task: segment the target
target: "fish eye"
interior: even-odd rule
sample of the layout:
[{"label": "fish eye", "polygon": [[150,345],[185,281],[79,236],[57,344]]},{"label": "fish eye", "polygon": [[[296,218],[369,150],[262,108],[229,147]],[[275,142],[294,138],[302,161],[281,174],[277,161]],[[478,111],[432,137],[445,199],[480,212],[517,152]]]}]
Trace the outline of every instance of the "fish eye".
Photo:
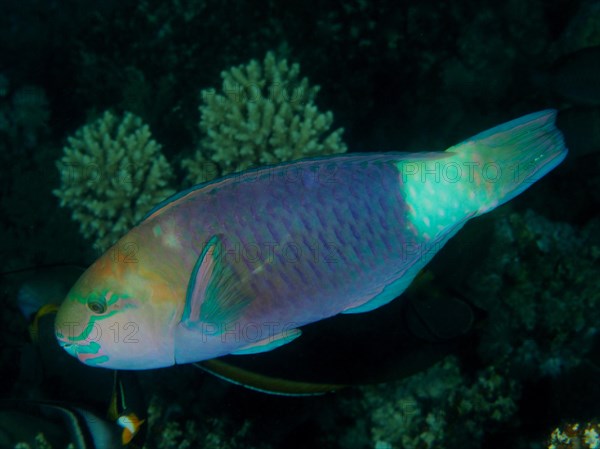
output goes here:
[{"label": "fish eye", "polygon": [[99,297],[101,298],[88,298],[87,303],[88,308],[93,312],[97,314],[102,314],[106,311],[107,307],[106,301],[104,297]]}]

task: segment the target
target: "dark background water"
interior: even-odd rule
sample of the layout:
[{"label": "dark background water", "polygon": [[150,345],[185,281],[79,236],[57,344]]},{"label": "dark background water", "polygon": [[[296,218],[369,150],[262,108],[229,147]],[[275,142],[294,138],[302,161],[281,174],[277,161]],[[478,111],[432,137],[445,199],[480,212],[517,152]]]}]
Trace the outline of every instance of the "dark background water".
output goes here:
[{"label": "dark background water", "polygon": [[[456,390],[463,388],[465,396],[481,394],[467,388],[484,378],[492,386],[490,367],[500,376],[488,397],[470,400],[482,407],[481,420],[461,411],[459,398],[444,404],[437,394],[415,394],[419,382],[432,385],[427,375],[413,381],[409,395],[402,386],[355,388],[321,398],[275,398],[226,385],[189,366],[140,374],[149,401],[152,397],[156,416],[148,447],[175,447],[186,439],[203,447],[385,447],[427,447],[423,441],[410,442],[394,432],[446,435],[431,444],[436,447],[540,447],[551,430],[565,420],[586,422],[599,417],[598,356],[594,319],[598,314],[598,211],[600,204],[600,100],[598,96],[600,28],[600,3],[591,1],[512,1],[412,2],[216,2],[195,0],[95,1],[21,0],[0,2],[0,272],[67,262],[86,266],[98,255],[51,191],[60,184],[56,162],[69,135],[107,110],[132,112],[147,122],[181,182],[180,160],[193,154],[201,137],[198,127],[201,88],[220,88],[220,71],[262,58],[268,50],[301,66],[301,75],[321,87],[315,102],[321,111],[331,110],[349,151],[408,151],[441,150],[481,130],[532,111],[555,107],[571,153],[565,163],[483,225],[467,230],[474,239],[485,231],[494,236],[481,252],[466,252],[458,287],[485,316],[457,357]],[[24,389],[22,348],[27,340],[26,322],[17,309],[16,293],[24,277],[2,275],[2,319],[0,367],[3,397],[16,396],[15,384]],[[432,421],[412,428],[399,403],[415,400],[422,415],[436,409],[446,433],[435,431]],[[512,403],[514,408],[493,402],[492,395]],[[40,396],[52,396],[39,378]],[[53,399],[75,401],[67,392]],[[449,366],[437,380],[452,377]],[[174,432],[166,445],[164,428]],[[493,305],[505,300],[506,308]]]}]

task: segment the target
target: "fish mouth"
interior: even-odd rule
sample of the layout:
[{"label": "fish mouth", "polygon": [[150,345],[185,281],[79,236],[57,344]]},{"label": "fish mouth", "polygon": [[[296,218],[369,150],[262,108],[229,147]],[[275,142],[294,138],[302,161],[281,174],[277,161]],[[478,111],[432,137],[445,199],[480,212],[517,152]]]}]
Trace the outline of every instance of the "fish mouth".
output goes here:
[{"label": "fish mouth", "polygon": [[59,340],[59,345],[70,355],[76,358],[78,358],[78,354],[77,347],[78,345]]},{"label": "fish mouth", "polygon": [[106,355],[102,354],[101,347],[98,343],[94,342],[85,345],[69,342],[59,339],[59,345],[70,355],[76,358],[81,362],[87,365],[91,365],[96,366],[106,362],[110,358]]}]

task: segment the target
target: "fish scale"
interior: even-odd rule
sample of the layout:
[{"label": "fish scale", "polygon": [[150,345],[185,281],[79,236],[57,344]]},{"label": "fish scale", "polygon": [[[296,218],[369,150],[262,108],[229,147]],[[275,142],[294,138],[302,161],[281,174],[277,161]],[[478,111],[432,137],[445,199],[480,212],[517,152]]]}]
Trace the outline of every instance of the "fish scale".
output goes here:
[{"label": "fish scale", "polygon": [[[365,170],[358,178],[349,176],[360,159],[340,162],[340,180],[333,185],[322,184],[319,190],[322,199],[307,204],[303,211],[294,211],[301,216],[300,222],[311,222],[311,230],[297,226],[292,229],[285,227],[283,216],[292,214],[289,210],[272,210],[267,217],[257,218],[252,228],[278,230],[274,235],[266,236],[268,241],[281,243],[275,248],[278,256],[275,272],[288,278],[296,278],[290,265],[311,277],[309,283],[295,282],[276,292],[269,292],[269,296],[278,294],[283,298],[299,298],[310,301],[317,298],[310,297],[316,289],[332,290],[349,289],[348,273],[359,273],[364,264],[375,267],[379,261],[394,258],[392,248],[384,244],[389,241],[397,242],[402,238],[400,225],[391,234],[383,229],[377,234],[370,234],[366,226],[371,219],[387,225],[391,220],[397,225],[397,217],[402,214],[404,208],[400,196],[383,195],[386,189],[369,189],[369,177]],[[268,203],[274,202],[282,193],[292,204],[294,195],[304,195],[303,190],[284,180],[280,183],[267,181],[275,199],[267,195],[264,201]],[[353,223],[357,234],[348,231],[350,223],[354,220],[350,211],[366,207],[371,201],[388,203],[375,216],[363,215]],[[390,159],[386,168],[371,166],[368,170],[378,171],[377,177],[391,185],[397,184],[397,172]],[[341,247],[350,247],[363,256],[351,264],[342,251],[332,252]],[[360,197],[350,197],[347,193],[349,178],[363,193]],[[300,256],[298,260],[285,253],[292,245],[297,248]],[[327,161],[314,161],[304,168],[311,171]],[[231,232],[237,235],[245,235],[245,230],[240,226],[232,228]],[[367,261],[366,253],[373,247],[379,247],[380,251],[371,254],[372,259]],[[240,240],[241,245],[256,244],[262,248],[261,242],[244,241],[242,236]],[[290,235],[288,242],[281,238],[286,234]],[[264,289],[260,289],[256,294],[265,295]],[[351,283],[360,284],[360,276]],[[324,273],[334,274],[324,278]],[[335,257],[335,261],[327,261],[331,257]],[[265,221],[272,224],[265,227]],[[383,198],[376,198],[377,193]]]},{"label": "fish scale", "polygon": [[[328,291],[361,292],[361,288],[351,286],[360,284],[362,268],[366,265],[372,267],[394,257],[391,246],[385,245],[386,241],[400,242],[402,230],[397,219],[405,213],[401,196],[387,194],[391,186],[397,186],[398,174],[393,164],[398,159],[387,155],[387,163],[363,167],[360,175],[353,175],[357,164],[361,164],[366,156],[352,156],[338,162],[339,179],[332,182],[320,182],[318,191],[322,201],[305,201],[302,210],[291,210],[284,205],[302,201],[295,198],[306,197],[306,192],[299,185],[285,179],[286,167],[274,170],[271,176],[257,179],[252,175],[248,177],[251,181],[241,178],[225,188],[219,188],[206,206],[186,201],[159,219],[163,221],[171,219],[171,215],[184,217],[177,227],[186,228],[191,233],[207,228],[218,233],[212,217],[219,213],[220,220],[227,225],[223,243],[226,249],[235,253],[236,259],[234,263],[241,278],[255,270],[258,264],[265,264],[268,254],[262,253],[259,263],[246,257],[243,248],[256,247],[264,249],[267,242],[274,249],[276,260],[269,275],[274,275],[284,282],[275,283],[275,290],[264,282],[264,277],[253,276],[252,290],[259,298],[276,297],[281,309],[285,309],[287,301],[319,301],[318,291],[325,296]],[[363,255],[352,263],[339,251],[333,264],[326,259],[333,256],[334,248],[351,247],[355,253]],[[308,172],[318,172],[323,165],[332,163],[325,160],[307,161],[301,170]],[[245,189],[248,184],[253,191],[269,191],[268,195],[257,196],[255,202],[250,203],[244,199],[256,197],[251,193],[239,196],[239,189]],[[370,220],[386,224],[386,228],[395,230],[392,234],[382,228],[377,234],[370,233],[367,226]],[[370,202],[385,203],[385,207],[374,211],[374,216],[359,213],[360,209],[368,211]],[[238,217],[254,215],[254,222],[250,226]],[[296,247],[300,256],[297,261],[288,251]],[[360,196],[351,197],[348,193],[351,184],[354,192],[363,192]],[[330,298],[331,310],[339,307],[334,298]],[[382,188],[374,185],[373,178],[386,185]],[[193,208],[201,208],[204,214],[194,214]],[[250,209],[265,211],[260,216]],[[373,247],[381,249],[376,253],[369,251]],[[291,222],[296,223],[292,228],[284,225]],[[230,204],[227,208],[219,207],[221,203]],[[347,277],[349,273],[355,273],[352,280]],[[348,231],[351,223],[356,232]],[[297,271],[301,272],[306,281],[298,275]],[[372,259],[366,261],[368,252]],[[300,219],[291,220],[294,215]],[[270,315],[277,315],[273,309]],[[300,224],[310,224],[306,228]]]}]

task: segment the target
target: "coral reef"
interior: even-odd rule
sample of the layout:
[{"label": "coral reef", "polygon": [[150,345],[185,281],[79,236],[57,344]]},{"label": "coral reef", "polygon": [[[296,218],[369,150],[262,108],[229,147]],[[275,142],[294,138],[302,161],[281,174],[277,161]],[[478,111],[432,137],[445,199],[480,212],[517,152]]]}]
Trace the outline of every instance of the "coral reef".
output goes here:
[{"label": "coral reef", "polygon": [[161,146],[153,140],[148,126],[143,124],[141,119],[129,113],[120,118],[107,111],[96,121],[79,129],[64,148],[64,155],[57,164],[61,174],[61,186],[53,192],[60,200],[60,205],[72,209],[72,218],[80,224],[80,230],[85,237],[92,238],[97,249],[105,250],[134,225],[157,203],[175,192],[168,185],[172,177],[172,169],[161,152]]},{"label": "coral reef", "polygon": [[509,422],[517,411],[517,400],[521,391],[517,382],[502,377],[493,366],[482,369],[473,376],[464,374],[456,357],[448,357],[428,370],[398,382],[362,388],[362,400],[358,403],[350,403],[358,416],[365,415],[370,423],[370,433],[373,446],[379,448],[423,449],[430,448],[479,448],[485,432],[492,432]]},{"label": "coral reef", "polygon": [[186,419],[175,417],[168,410],[169,406],[157,396],[153,396],[148,406],[148,431],[150,435],[158,435],[153,439],[155,443],[151,447],[158,449],[189,449],[193,448],[214,449],[234,449],[238,448],[255,449],[270,449],[271,446],[265,444],[253,445],[247,442],[252,426],[249,420],[244,421],[241,425],[234,427],[227,417],[205,417],[201,420],[195,419]]},{"label": "coral reef", "polygon": [[510,375],[520,379],[542,376],[556,376],[578,365],[589,351],[598,331],[597,324],[600,320],[600,280],[596,274],[600,253],[600,221],[592,220],[580,231],[566,223],[554,223],[528,209],[524,214],[512,214],[497,220],[494,242],[489,256],[480,268],[472,274],[469,283],[474,303],[488,313],[487,325],[482,333],[479,353],[486,362],[498,365],[511,365]]},{"label": "coral reef", "polygon": [[[41,136],[45,137],[48,129],[47,124],[50,114],[47,96],[42,88],[32,85],[15,86],[11,79],[4,73],[0,73],[0,162],[8,163],[10,155],[21,154],[30,151]],[[7,182],[9,177],[4,177],[3,184]],[[3,192],[7,190],[7,186],[3,185]]]},{"label": "coral reef", "polygon": [[58,261],[67,259],[74,254],[83,255],[86,251],[81,249],[76,227],[65,213],[57,209],[56,200],[49,187],[58,184],[58,172],[53,168],[59,151],[51,136],[55,127],[52,122],[53,110],[47,89],[26,79],[18,78],[11,70],[0,72],[0,165],[2,172],[0,179],[0,227],[3,238],[0,242],[0,253],[14,256],[2,258],[0,271]]},{"label": "coral reef", "polygon": [[548,449],[600,449],[600,424],[597,422],[588,422],[586,423],[569,423],[555,429],[551,434],[548,445]]},{"label": "coral reef", "polygon": [[600,5],[597,1],[591,0],[584,0],[577,6],[577,10],[572,19],[568,24],[560,39],[561,49],[562,53],[569,53],[584,48],[600,45]]},{"label": "coral reef", "polygon": [[230,173],[253,167],[298,159],[304,157],[346,152],[346,145],[341,141],[342,128],[329,132],[334,117],[330,111],[321,114],[313,102],[320,87],[309,85],[307,77],[299,80],[300,66],[296,63],[289,65],[285,59],[278,61],[272,52],[268,52],[262,63],[255,61],[222,72],[222,93],[218,94],[214,89],[202,91],[203,103],[200,107],[201,118],[199,125],[204,137],[194,157],[183,161],[181,165],[188,170],[188,180],[193,184],[203,182]]},{"label": "coral reef", "polygon": [[[10,81],[6,75],[0,73],[0,133],[1,139],[0,148],[7,146],[14,150],[33,149],[41,138],[47,136],[48,130],[48,121],[50,116],[49,103],[46,93],[41,87],[34,85],[25,85],[12,90]],[[2,151],[9,151],[8,147]]]},{"label": "coral reef", "polygon": [[[17,443],[14,447],[14,449],[53,449],[52,446],[46,439],[43,433],[40,433],[35,436],[33,446],[25,442]],[[74,449],[74,444],[70,444],[64,449]],[[58,449],[60,448],[53,448]]]}]

